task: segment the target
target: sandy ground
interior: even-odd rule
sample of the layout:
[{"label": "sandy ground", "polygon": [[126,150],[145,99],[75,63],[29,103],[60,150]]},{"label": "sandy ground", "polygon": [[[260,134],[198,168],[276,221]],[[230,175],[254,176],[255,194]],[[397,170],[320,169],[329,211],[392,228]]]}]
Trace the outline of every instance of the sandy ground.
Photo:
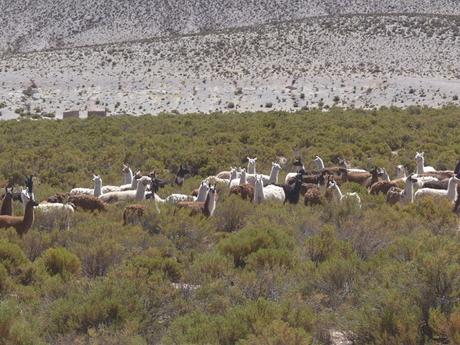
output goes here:
[{"label": "sandy ground", "polygon": [[[0,59],[0,106],[3,119],[18,117],[18,112],[53,113],[59,118],[65,110],[81,110],[83,117],[88,107],[106,107],[113,115],[127,113],[136,115],[169,112],[189,113],[193,112],[297,110],[303,108],[327,107],[332,106],[370,108],[384,106],[401,106],[419,105],[439,107],[452,103],[460,106],[460,30],[455,18],[435,18],[428,16],[349,16],[310,19],[291,23],[267,25],[255,28],[202,35],[182,36],[139,42],[14,55]],[[38,87],[26,96],[23,92],[31,83],[32,78]]]}]

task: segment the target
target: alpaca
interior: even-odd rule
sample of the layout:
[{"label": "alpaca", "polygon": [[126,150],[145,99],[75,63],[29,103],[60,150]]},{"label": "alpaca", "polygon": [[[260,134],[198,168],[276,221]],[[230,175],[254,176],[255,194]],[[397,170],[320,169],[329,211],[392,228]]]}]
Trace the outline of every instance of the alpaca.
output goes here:
[{"label": "alpaca", "polygon": [[300,158],[295,161],[294,162],[293,164],[296,168],[296,172],[292,172],[287,174],[285,178],[285,184],[290,184],[296,177],[299,172],[305,172],[305,167]]},{"label": "alpaca", "polygon": [[185,180],[185,176],[191,173],[190,172],[188,169],[184,168],[182,164],[181,164],[177,173],[176,174],[175,178],[174,183],[179,186],[182,186]]},{"label": "alpaca", "polygon": [[345,200],[352,200],[360,209],[361,207],[361,200],[359,196],[356,192],[352,193],[347,193],[343,194],[340,189],[336,182],[334,180],[330,180],[328,188],[333,191],[333,195],[336,201],[340,202],[340,203],[344,201]]},{"label": "alpaca", "polygon": [[98,211],[107,211],[107,205],[101,200],[97,197],[90,195],[70,195],[68,198],[68,202],[74,205],[75,210],[93,211],[91,212]]},{"label": "alpaca", "polygon": [[449,179],[448,185],[448,189],[446,190],[445,190],[426,188],[419,189],[415,194],[415,199],[419,199],[426,196],[432,196],[447,197],[450,202],[454,202],[457,198],[457,185],[460,181],[460,178],[454,176]]},{"label": "alpaca", "polygon": [[386,196],[386,200],[389,204],[393,205],[399,202],[404,203],[412,203],[414,200],[414,191],[416,183],[418,182],[414,176],[416,175],[412,175],[407,178],[405,182],[405,186],[403,190],[397,187],[393,187],[389,189]]},{"label": "alpaca", "polygon": [[66,204],[62,203],[53,203],[43,202],[37,205],[36,204],[36,209],[39,213],[43,214],[48,215],[48,220],[51,216],[54,221],[59,219],[65,223],[65,227],[68,231],[70,229],[71,217],[74,212],[74,206],[69,203]]},{"label": "alpaca", "polygon": [[[433,172],[418,174],[414,174],[413,177],[417,179],[417,183],[414,186],[416,189],[423,188],[424,183],[429,182],[434,182],[443,179],[453,177],[449,172],[445,172],[437,171]],[[404,183],[407,179],[406,174],[406,168],[402,165],[397,165],[397,179],[395,182],[403,181]]]},{"label": "alpaca", "polygon": [[454,170],[454,174],[457,175],[460,173],[460,161],[459,159],[456,165]]},{"label": "alpaca", "polygon": [[246,185],[241,185],[235,186],[231,188],[229,194],[231,194],[240,195],[243,200],[247,200],[252,201],[254,198],[254,186],[253,186],[249,184],[244,184]]},{"label": "alpaca", "polygon": [[381,175],[381,170],[376,167],[375,167],[369,172],[351,172],[347,170],[349,169],[342,169],[341,171],[343,175],[343,180],[348,182],[352,182],[360,184],[366,187],[370,187],[374,183],[378,182],[379,178]]},{"label": "alpaca", "polygon": [[194,201],[200,202],[204,202],[206,199],[207,195],[209,191],[209,186],[206,182],[202,181],[198,190],[198,192],[196,196],[196,200]]},{"label": "alpaca", "polygon": [[351,165],[343,159],[342,158],[338,158],[338,162],[340,167],[347,169],[348,172],[353,173],[363,173],[367,172],[367,170],[358,168],[351,168]]},{"label": "alpaca", "polygon": [[151,183],[151,178],[147,176],[142,176],[138,181],[137,189],[133,191],[126,191],[112,192],[100,195],[99,197],[103,202],[110,203],[121,201],[136,200],[144,200],[146,191],[147,185]]},{"label": "alpaca", "polygon": [[[179,202],[187,201],[191,201],[192,202],[197,201],[197,198],[194,197],[190,195],[173,193],[175,194],[168,195],[165,199],[162,199],[159,195],[155,194],[153,199],[157,202],[162,203],[176,204]],[[151,198],[150,196],[149,199]]]},{"label": "alpaca", "polygon": [[238,177],[237,169],[233,167],[231,167],[231,169],[229,173],[229,178],[220,178],[216,176],[208,176],[205,180],[205,182],[209,185],[213,184],[214,185],[225,185],[229,186],[231,182],[232,181]]},{"label": "alpaca", "polygon": [[70,192],[70,194],[74,195],[79,194],[93,195],[97,197],[98,197],[103,194],[102,193],[102,179],[97,175],[93,175],[94,188],[93,189],[87,188],[73,188]]},{"label": "alpaca", "polygon": [[424,152],[418,153],[420,152],[416,152],[415,158],[416,164],[416,173],[418,174],[422,174],[428,172],[434,172],[437,170],[433,168],[434,167],[424,165]]},{"label": "alpaca", "polygon": [[250,174],[255,175],[256,173],[256,165],[257,157],[253,158],[247,157],[248,163],[247,169],[247,173]]},{"label": "alpaca", "polygon": [[296,204],[299,202],[300,196],[300,191],[303,183],[302,182],[302,174],[297,174],[297,175],[293,184],[287,184],[282,186],[283,190],[284,190],[285,198],[284,203],[288,202],[291,204]]},{"label": "alpaca", "polygon": [[[34,221],[34,207],[38,205],[35,201],[32,191],[28,187],[28,190],[24,190],[21,194],[22,200],[24,205],[26,205],[24,215],[23,217],[18,217],[6,215],[0,215],[0,228],[5,228],[14,227],[18,235],[21,237],[26,233],[27,233],[32,226]],[[30,183],[33,177],[30,177]]]},{"label": "alpaca", "polygon": [[[238,169],[231,167],[229,171],[222,171],[215,175],[214,177],[218,179],[225,180],[230,180],[231,176],[231,173],[232,169],[236,169],[237,171],[237,178],[241,176],[240,175],[241,171],[238,171]],[[241,170],[240,167],[239,170]]]},{"label": "alpaca", "polygon": [[123,173],[123,185],[127,185],[132,183],[133,175],[133,173],[131,169],[128,164],[123,164],[122,175]]},{"label": "alpaca", "polygon": [[448,188],[449,179],[443,179],[445,180],[437,181],[429,181],[424,183],[422,187],[422,188],[426,188],[437,189],[447,190]]},{"label": "alpaca", "polygon": [[310,188],[305,192],[304,197],[304,202],[305,206],[309,206],[318,205],[322,204],[322,195],[320,190],[317,186],[313,186],[315,187]]},{"label": "alpaca", "polygon": [[[138,181],[142,176],[141,172],[139,171],[137,171],[134,176],[133,175],[131,181],[129,184],[125,184],[118,187],[118,190],[111,190],[114,191],[119,191],[136,190]],[[105,185],[102,189],[103,194],[108,192],[110,191],[105,191]]]},{"label": "alpaca", "polygon": [[264,188],[263,180],[261,176],[257,176],[255,183],[254,193],[254,197],[253,201],[256,205],[261,203],[267,200],[272,200],[279,201],[285,203],[286,196],[283,188],[278,186],[273,185],[269,185]]},{"label": "alpaca", "polygon": [[313,160],[318,170],[322,170],[325,169],[324,161],[323,161],[321,157],[317,156],[316,156],[314,160]]},{"label": "alpaca", "polygon": [[237,178],[231,180],[230,183],[229,187],[231,188],[239,185],[243,185],[247,184],[247,178],[246,169],[242,169],[241,174],[239,179]]},{"label": "alpaca", "polygon": [[262,179],[264,186],[266,186],[272,184],[277,184],[280,171],[282,170],[281,166],[277,163],[272,162],[272,167],[270,175],[247,175],[247,180],[249,184],[254,185],[255,185],[256,181],[256,177],[258,176]]},{"label": "alpaca", "polygon": [[123,213],[123,225],[125,226],[129,224],[135,224],[144,214],[146,209],[146,205],[140,204],[133,204],[125,207]]},{"label": "alpaca", "polygon": [[387,181],[387,182],[391,181],[390,177],[385,168],[381,168],[381,174],[382,172],[381,177],[382,181]]},{"label": "alpaca", "polygon": [[371,185],[372,186],[368,189],[369,194],[376,195],[381,193],[383,194],[387,194],[390,189],[394,187],[398,189],[398,184],[397,182],[384,180],[385,181],[379,181]]},{"label": "alpaca", "polygon": [[203,214],[206,217],[212,217],[215,211],[217,200],[217,192],[214,186],[210,186],[208,194],[206,198],[205,202],[193,202],[181,201],[176,204],[177,208],[186,208],[192,210],[191,215],[199,213]]},{"label": "alpaca", "polygon": [[0,211],[0,215],[10,215],[10,217],[13,213],[12,201],[13,197],[13,188],[11,187],[12,188],[5,187],[5,194],[3,198]]}]

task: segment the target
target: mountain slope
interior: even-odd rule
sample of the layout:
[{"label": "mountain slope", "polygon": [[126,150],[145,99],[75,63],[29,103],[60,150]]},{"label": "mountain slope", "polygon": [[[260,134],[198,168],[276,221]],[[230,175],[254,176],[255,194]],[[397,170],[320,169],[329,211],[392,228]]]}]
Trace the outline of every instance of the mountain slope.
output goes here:
[{"label": "mountain slope", "polygon": [[286,21],[314,16],[353,14],[358,13],[371,14],[400,13],[456,14],[460,14],[460,0],[431,1],[427,0],[391,0],[387,1],[339,0],[221,0],[155,0],[151,1],[139,0],[124,1],[120,0],[30,0],[26,1],[2,0],[0,5],[0,53],[22,52],[60,47],[68,47],[134,40],[167,35],[213,31],[244,26],[252,26],[274,21]]}]

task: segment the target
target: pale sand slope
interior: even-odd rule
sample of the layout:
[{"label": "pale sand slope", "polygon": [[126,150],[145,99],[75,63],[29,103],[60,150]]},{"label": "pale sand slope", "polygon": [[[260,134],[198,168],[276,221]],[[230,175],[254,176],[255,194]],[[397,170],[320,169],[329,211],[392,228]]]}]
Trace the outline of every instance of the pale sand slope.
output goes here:
[{"label": "pale sand slope", "polygon": [[[456,96],[460,96],[460,30],[456,17],[436,18],[429,16],[355,16],[310,19],[298,22],[262,26],[255,29],[237,30],[211,34],[160,39],[147,42],[115,45],[17,55],[0,60],[0,102],[5,102],[7,107],[1,110],[4,118],[13,116],[15,109],[29,107],[34,111],[55,112],[59,117],[64,110],[78,109],[85,110],[88,105],[97,103],[114,112],[136,114],[157,114],[161,112],[177,111],[181,113],[221,111],[294,110],[304,107],[316,107],[320,104],[359,107],[424,105],[438,107],[451,103],[460,104]],[[38,87],[37,93],[30,97],[24,96],[22,92],[30,83],[28,79],[34,79]]]}]

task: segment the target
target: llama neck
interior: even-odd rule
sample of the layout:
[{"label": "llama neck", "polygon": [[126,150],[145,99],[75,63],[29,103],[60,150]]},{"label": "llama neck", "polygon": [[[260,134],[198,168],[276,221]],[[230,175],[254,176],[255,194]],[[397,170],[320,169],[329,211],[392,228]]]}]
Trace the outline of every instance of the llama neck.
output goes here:
[{"label": "llama neck", "polygon": [[22,224],[22,228],[20,229],[19,234],[21,236],[27,232],[32,226],[34,221],[34,203],[33,201],[29,201],[26,205]]},{"label": "llama neck", "polygon": [[250,174],[256,174],[256,164],[255,162],[253,163],[248,163],[248,167],[247,172]]},{"label": "llama neck", "polygon": [[317,159],[315,161],[316,164],[318,169],[320,170],[325,169],[325,166],[323,160],[319,157],[317,157]]},{"label": "llama neck", "polygon": [[278,183],[279,171],[280,170],[275,167],[272,167],[271,174],[270,172],[269,184],[276,184]]},{"label": "llama neck", "polygon": [[146,187],[143,183],[139,183],[138,181],[138,186],[137,186],[135,199],[138,200],[144,200],[145,198],[145,191]]},{"label": "llama neck", "polygon": [[[138,179],[134,178],[133,177],[131,183],[130,181],[131,185],[131,189],[133,190],[136,190],[137,188],[138,183]],[[128,182],[127,184],[129,184]]]},{"label": "llama neck", "polygon": [[397,174],[397,178],[399,178],[406,179],[407,178],[405,169],[404,167],[400,167],[402,168],[398,169]]},{"label": "llama neck", "polygon": [[244,185],[247,184],[247,176],[245,171],[244,170],[241,174],[240,179],[239,185],[240,183],[240,185]]},{"label": "llama neck", "polygon": [[335,196],[338,201],[340,201],[343,197],[343,195],[338,185],[336,185],[333,187],[333,191]]},{"label": "llama neck", "polygon": [[133,173],[130,167],[127,172],[124,173],[124,184],[128,184],[132,183],[133,179]]},{"label": "llama neck", "polygon": [[101,180],[97,180],[96,182],[95,180],[94,192],[94,196],[99,197],[102,193],[102,182]]},{"label": "llama neck", "polygon": [[215,191],[211,193],[208,193],[204,207],[204,211],[207,216],[213,216],[214,210],[215,212],[216,202],[216,195]]},{"label": "llama neck", "polygon": [[450,201],[453,202],[457,199],[457,190],[456,185],[457,185],[454,179],[455,178],[450,178],[448,184],[447,196]]},{"label": "llama neck", "polygon": [[202,185],[199,190],[196,202],[204,202],[206,200],[208,192],[208,188],[206,186]]},{"label": "llama neck", "polygon": [[419,174],[423,174],[424,172],[424,160],[423,158],[418,160],[417,159],[416,166],[416,173]]},{"label": "llama neck", "polygon": [[255,185],[254,192],[254,204],[259,204],[263,202],[264,200],[263,184],[258,181],[257,180]]},{"label": "llama neck", "polygon": [[409,202],[412,203],[414,202],[414,183],[408,179],[407,178],[405,185],[405,187],[403,193],[404,199]]}]

